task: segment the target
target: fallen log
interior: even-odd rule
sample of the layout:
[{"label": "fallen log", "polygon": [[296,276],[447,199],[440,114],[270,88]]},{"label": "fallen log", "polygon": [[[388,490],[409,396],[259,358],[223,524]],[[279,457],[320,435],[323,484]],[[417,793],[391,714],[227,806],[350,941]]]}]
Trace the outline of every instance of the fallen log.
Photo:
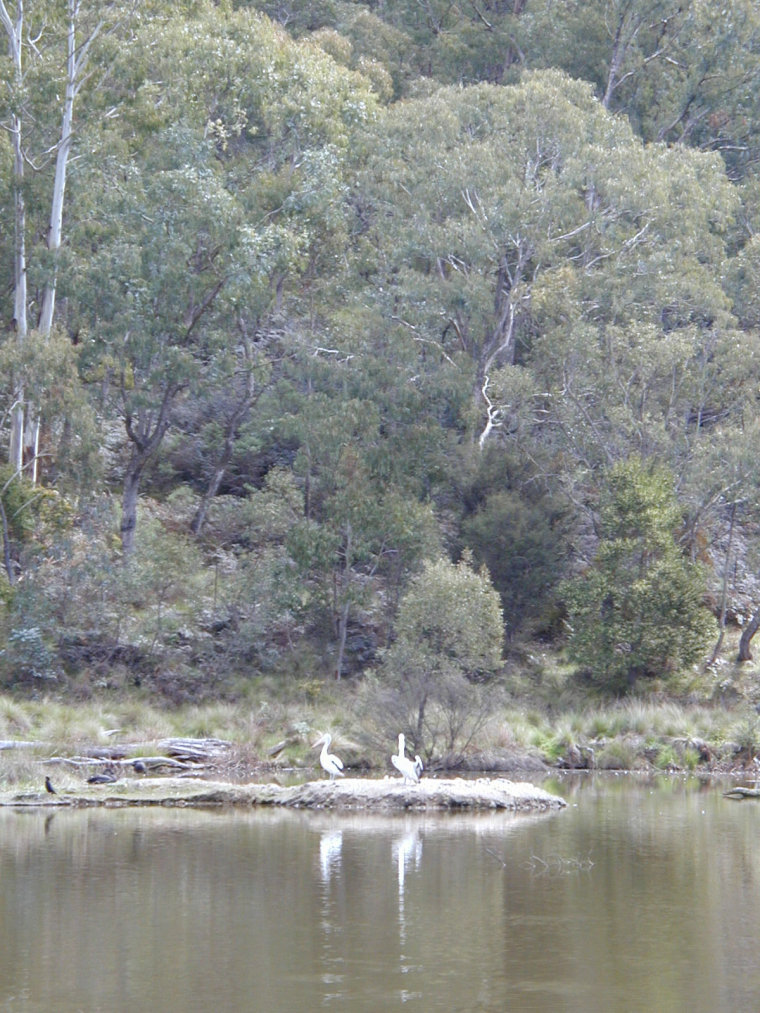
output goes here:
[{"label": "fallen log", "polygon": [[268,749],[267,754],[270,758],[276,758],[285,748],[300,742],[299,738],[295,736],[291,736],[280,741],[272,747]]},{"label": "fallen log", "polygon": [[215,761],[226,755],[232,747],[232,742],[213,738],[200,739],[178,738],[159,740],[158,747],[166,752],[171,757],[195,763],[207,763]]},{"label": "fallen log", "polygon": [[724,793],[724,797],[731,798],[760,798],[760,789],[738,786],[737,786]]},{"label": "fallen log", "polygon": [[[79,757],[82,761],[104,760],[115,762],[123,760],[130,763],[129,756],[134,757],[141,749],[150,748],[164,750],[169,757],[193,763],[213,762],[227,755],[232,747],[232,742],[213,738],[198,739],[190,738],[167,738],[157,742],[145,743],[117,744],[106,746],[79,747],[82,751]],[[25,749],[49,749],[54,748],[50,742],[19,740],[0,740],[0,750]]]},{"label": "fallen log", "polygon": [[45,748],[50,748],[50,743],[20,740],[0,740],[0,750],[24,749]]},{"label": "fallen log", "polygon": [[124,758],[127,754],[127,750],[125,746],[119,745],[113,745],[115,746],[103,747],[96,746],[85,748],[83,752],[83,756],[88,757],[92,760],[100,760],[115,761]]},{"label": "fallen log", "polygon": [[157,756],[142,756],[131,758],[111,758],[105,757],[97,759],[85,756],[69,757],[55,756],[39,761],[43,765],[55,765],[72,767],[76,769],[84,767],[92,767],[98,764],[127,769],[132,769],[136,761],[141,762],[146,768],[157,769],[162,767],[174,770],[188,770],[197,771],[198,763],[182,761],[170,756],[155,755]]}]

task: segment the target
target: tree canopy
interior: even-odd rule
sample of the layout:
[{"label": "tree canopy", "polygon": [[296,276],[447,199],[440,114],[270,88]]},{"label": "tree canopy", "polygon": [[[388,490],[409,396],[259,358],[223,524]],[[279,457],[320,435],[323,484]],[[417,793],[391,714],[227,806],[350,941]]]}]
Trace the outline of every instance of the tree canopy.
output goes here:
[{"label": "tree canopy", "polygon": [[[585,4],[527,0],[473,4],[302,2],[0,2],[3,47],[0,101],[0,427],[7,453],[0,490],[4,577],[0,629],[0,679],[10,685],[47,666],[63,682],[115,657],[152,674],[176,670],[182,696],[217,684],[207,673],[314,670],[341,678],[368,673],[392,682],[405,665],[459,695],[500,670],[502,646],[532,635],[551,636],[599,681],[616,689],[693,664],[704,655],[713,614],[754,615],[760,605],[753,449],[758,415],[760,226],[760,14],[752,0],[726,0],[719,13],[703,0],[590,0]],[[85,613],[70,608],[74,572]]]}]

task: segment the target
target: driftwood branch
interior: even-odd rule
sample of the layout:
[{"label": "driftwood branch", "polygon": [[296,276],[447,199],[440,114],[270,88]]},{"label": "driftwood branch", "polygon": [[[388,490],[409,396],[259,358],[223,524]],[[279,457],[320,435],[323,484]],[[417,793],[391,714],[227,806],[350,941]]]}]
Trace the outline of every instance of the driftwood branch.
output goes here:
[{"label": "driftwood branch", "polygon": [[285,748],[298,743],[300,740],[298,736],[291,736],[282,740],[281,740],[267,751],[267,755],[271,758],[277,757]]},{"label": "driftwood branch", "polygon": [[[97,763],[103,763],[113,767],[131,767],[138,760],[147,768],[169,767],[180,770],[192,769],[224,759],[233,745],[228,741],[211,738],[202,739],[172,738],[149,743],[116,744],[112,746],[88,748],[71,757],[55,755],[40,762],[49,764],[64,765],[76,768],[90,766]],[[53,749],[52,743],[17,740],[0,740],[0,750]],[[141,755],[148,749],[156,750],[156,755]]]},{"label": "driftwood branch", "polygon": [[133,759],[96,758],[88,757],[71,757],[53,756],[40,762],[43,764],[71,767],[75,769],[89,768],[98,763],[111,768],[132,768],[137,759],[147,769],[155,770],[166,766],[174,770],[197,770],[198,763],[183,762],[172,757],[160,756],[140,756]]},{"label": "driftwood branch", "polygon": [[737,786],[724,793],[724,797],[731,798],[760,798],[760,788],[752,788]]},{"label": "driftwood branch", "polygon": [[229,752],[232,744],[228,741],[211,738],[198,739],[174,738],[162,740],[158,743],[159,748],[164,750],[168,756],[193,763],[206,763],[221,759]]}]

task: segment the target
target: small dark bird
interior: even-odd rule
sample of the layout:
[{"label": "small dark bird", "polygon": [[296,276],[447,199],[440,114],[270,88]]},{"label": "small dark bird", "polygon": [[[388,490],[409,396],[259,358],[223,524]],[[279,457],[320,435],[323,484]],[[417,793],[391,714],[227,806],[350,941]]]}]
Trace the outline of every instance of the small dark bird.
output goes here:
[{"label": "small dark bird", "polygon": [[132,765],[135,772],[141,774],[147,773],[147,768],[144,762],[138,759],[139,760],[134,760]]},{"label": "small dark bird", "polygon": [[45,787],[47,792],[51,794],[57,794],[57,793],[50,780],[49,776],[46,776],[45,781]]},{"label": "small dark bird", "polygon": [[107,767],[102,773],[91,776],[87,779],[87,783],[92,784],[103,784],[114,783],[117,779],[116,774],[112,767]]}]

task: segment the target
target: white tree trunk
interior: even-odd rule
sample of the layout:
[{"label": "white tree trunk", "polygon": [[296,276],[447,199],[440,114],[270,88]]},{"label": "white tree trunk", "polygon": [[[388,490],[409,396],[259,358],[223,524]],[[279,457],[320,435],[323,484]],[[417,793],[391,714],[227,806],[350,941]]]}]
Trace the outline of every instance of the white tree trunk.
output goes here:
[{"label": "white tree trunk", "polygon": [[77,45],[76,30],[81,0],[68,0],[67,49],[67,72],[60,133],[57,148],[47,243],[48,250],[53,253],[53,276],[43,292],[39,324],[39,330],[44,335],[48,335],[52,327],[55,307],[56,289],[56,256],[61,246],[63,213],[68,162],[71,153],[75,100],[82,85],[89,48],[101,29],[100,21],[83,43]]},{"label": "white tree trunk", "polygon": [[[71,150],[75,100],[85,78],[84,73],[90,46],[101,30],[102,22],[98,22],[83,43],[77,43],[77,25],[82,0],[67,0],[66,77],[60,133],[56,149],[56,160],[46,245],[53,255],[53,274],[42,295],[38,329],[43,336],[49,335],[53,324],[56,294],[56,256],[61,246],[67,168]],[[25,164],[22,134],[22,115],[20,105],[11,120],[9,131],[14,154],[15,246],[15,309],[17,338],[22,344],[27,334],[26,219],[23,191]],[[11,415],[10,460],[17,471],[27,466],[29,477],[36,482],[39,445],[39,415],[35,409],[25,404],[23,385],[19,382]],[[4,0],[0,0],[0,20],[8,37],[10,53],[14,69],[14,83],[20,95],[24,80],[23,51],[24,11],[23,0],[16,0],[14,21]]]},{"label": "white tree trunk", "polygon": [[[23,343],[27,334],[27,284],[26,261],[26,215],[23,188],[24,165],[21,147],[21,126],[19,118],[14,114],[12,128],[12,139],[14,150],[14,220],[15,236],[14,263],[14,312],[16,336],[19,343]],[[9,455],[10,462],[15,471],[20,472],[23,466],[24,394],[23,386],[20,381],[15,390],[14,403],[11,414],[11,431]]]},{"label": "white tree trunk", "polygon": [[[75,82],[76,62],[74,58],[75,36],[73,21],[69,26],[68,35],[67,76],[60,138],[58,144],[47,242],[48,250],[56,255],[61,245],[63,211],[67,168],[71,147],[74,101],[76,93]],[[53,266],[53,274],[43,293],[39,324],[39,330],[44,334],[49,334],[52,328],[55,305],[57,273],[54,259]]]},{"label": "white tree trunk", "polygon": [[[14,156],[13,169],[14,215],[14,318],[17,341],[24,342],[27,332],[26,218],[26,212],[23,187],[25,166],[22,143],[22,123],[20,111],[15,111],[11,118],[9,132]],[[23,0],[16,3],[16,19],[12,20],[4,0],[0,0],[0,19],[8,37],[9,51],[14,73],[14,86],[20,93],[23,83],[22,50],[23,16]],[[11,430],[9,454],[10,463],[16,471],[20,471],[23,465],[24,395],[23,386],[19,383],[15,391],[15,399],[11,411]]]}]

